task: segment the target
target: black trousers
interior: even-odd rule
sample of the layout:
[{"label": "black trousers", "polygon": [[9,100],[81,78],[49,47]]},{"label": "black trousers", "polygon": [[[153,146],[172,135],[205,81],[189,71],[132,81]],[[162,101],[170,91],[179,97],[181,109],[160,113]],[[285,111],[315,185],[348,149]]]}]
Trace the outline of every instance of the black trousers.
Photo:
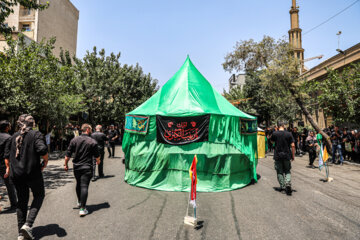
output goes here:
[{"label": "black trousers", "polygon": [[[16,189],[18,200],[17,205],[17,209],[18,229],[20,232],[20,229],[25,223],[31,227],[32,226],[41,207],[44,199],[45,195],[44,183],[42,175],[34,179],[12,179]],[[28,216],[27,214],[28,210],[29,194],[29,189],[31,189],[33,196],[33,200],[30,208]]]},{"label": "black trousers", "polygon": [[107,148],[108,149],[109,157],[115,157],[115,142],[109,142],[109,144]]},{"label": "black trousers", "polygon": [[8,195],[10,202],[11,207],[16,207],[17,203],[17,199],[15,187],[12,181],[9,177],[5,178],[4,179],[4,175],[6,172],[6,168],[0,168],[0,176],[3,180],[5,184],[8,194]]},{"label": "black trousers", "polygon": [[314,162],[316,158],[316,149],[311,147],[309,149],[309,165],[313,165]]},{"label": "black trousers", "polygon": [[92,175],[92,170],[90,169],[82,169],[80,170],[74,170],[74,174],[76,179],[76,192],[78,200],[79,203],[80,201],[80,206],[81,208],[85,208],[87,200],[88,194],[88,189]]},{"label": "black trousers", "polygon": [[[98,166],[98,175],[101,177],[105,176],[104,175],[103,170],[104,154],[105,154],[104,149],[100,150],[99,149],[100,155],[100,164]],[[97,176],[96,175],[96,160],[94,157],[93,164],[93,177]]]}]

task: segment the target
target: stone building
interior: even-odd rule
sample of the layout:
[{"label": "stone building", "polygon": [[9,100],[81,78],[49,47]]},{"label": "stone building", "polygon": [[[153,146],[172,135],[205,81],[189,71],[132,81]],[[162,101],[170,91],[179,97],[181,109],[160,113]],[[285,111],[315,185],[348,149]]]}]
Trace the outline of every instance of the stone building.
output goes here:
[{"label": "stone building", "polygon": [[289,43],[292,48],[294,52],[294,56],[299,59],[302,64],[303,64],[304,60],[304,50],[302,47],[302,30],[299,26],[299,8],[296,4],[296,0],[292,0],[292,6],[289,12],[290,14],[291,29],[288,31],[289,35]]},{"label": "stone building", "polygon": [[[360,62],[360,43],[357,44],[345,50],[339,50],[338,49],[339,53],[324,61],[310,69],[301,75],[308,81],[316,80],[319,81],[327,77],[327,69],[339,70],[340,71],[346,67],[352,66],[351,64]],[[320,128],[324,128],[328,127],[333,124],[331,116],[325,116],[322,109],[316,109],[312,117],[313,117],[314,121],[318,124]],[[303,119],[305,125],[311,125],[304,116]]]},{"label": "stone building", "polygon": [[[302,47],[302,39],[301,34],[302,30],[299,26],[299,8],[296,4],[296,0],[292,0],[292,6],[290,10],[290,22],[291,28],[289,31],[289,43],[292,47],[294,51],[295,56],[301,61],[302,65],[300,73],[303,78],[304,76],[307,81],[317,80],[318,82],[327,77],[327,69],[340,70],[340,71],[353,63],[360,62],[360,43],[357,44],[343,51],[337,48],[338,54],[333,56],[314,67],[308,70],[304,66],[303,62],[314,58],[304,59],[304,50]],[[322,109],[317,108],[312,116],[314,120],[320,128],[324,128],[328,127],[333,124],[331,115],[326,117]],[[310,125],[305,116],[302,116],[302,122],[305,126]]]},{"label": "stone building", "polygon": [[[45,4],[47,1],[50,4],[48,8],[42,11],[36,10],[29,10],[20,5],[13,7],[14,13],[9,16],[5,21],[8,26],[14,28],[13,38],[16,38],[17,32],[22,32],[27,38],[37,42],[40,42],[43,38],[48,39],[52,37],[56,37],[56,40],[54,52],[55,56],[59,56],[60,51],[60,47],[70,52],[71,56],[76,54],[79,12],[73,4],[68,0],[41,0],[38,2]],[[6,42],[4,41],[4,37],[0,37],[0,51],[6,46]]]},{"label": "stone building", "polygon": [[240,87],[242,89],[246,82],[245,83],[246,75],[247,74],[237,74],[239,75],[232,74],[230,78],[229,79],[229,90],[230,90],[236,87]]}]

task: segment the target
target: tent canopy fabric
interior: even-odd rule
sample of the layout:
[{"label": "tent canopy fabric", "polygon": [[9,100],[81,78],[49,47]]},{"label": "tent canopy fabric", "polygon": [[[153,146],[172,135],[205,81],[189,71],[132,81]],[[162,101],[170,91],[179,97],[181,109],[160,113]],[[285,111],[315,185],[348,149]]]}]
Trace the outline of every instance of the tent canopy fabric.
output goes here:
[{"label": "tent canopy fabric", "polygon": [[149,99],[127,115],[141,115],[152,116],[156,115],[173,116],[194,116],[204,114],[212,114],[234,116],[246,119],[256,119],[256,118],[239,110],[227,101],[222,95],[218,93],[192,63],[189,57],[187,57],[186,61],[174,76],[155,94]]},{"label": "tent canopy fabric", "polygon": [[[196,68],[188,57],[178,72],[155,94],[136,109],[127,114],[127,120],[130,119],[129,124],[138,120],[142,122],[141,117],[148,117],[148,128],[146,134],[140,134],[135,132],[125,131],[122,145],[125,156],[125,181],[132,185],[152,189],[168,191],[188,191],[190,187],[189,175],[188,171],[195,153],[198,157],[197,175],[198,179],[197,191],[204,192],[219,192],[237,189],[248,185],[252,180],[257,181],[256,167],[257,163],[257,125],[249,124],[256,122],[256,118],[241,111],[229,103],[222,95],[218,93]],[[185,117],[200,116],[210,113],[210,119],[208,129],[208,140],[203,142],[196,142],[183,145],[175,145],[165,144],[157,141],[157,132],[156,115],[175,117]],[[250,132],[242,134],[242,130]]]}]

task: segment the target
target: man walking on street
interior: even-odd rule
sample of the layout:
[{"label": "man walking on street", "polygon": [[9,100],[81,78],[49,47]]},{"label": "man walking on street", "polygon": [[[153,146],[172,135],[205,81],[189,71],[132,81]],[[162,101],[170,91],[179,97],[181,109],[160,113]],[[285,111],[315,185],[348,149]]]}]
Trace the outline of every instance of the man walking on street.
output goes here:
[{"label": "man walking on street", "polygon": [[109,158],[112,157],[114,158],[115,156],[115,142],[116,140],[119,136],[117,132],[114,128],[114,125],[111,125],[109,130],[108,133],[109,144],[112,150],[111,155],[109,150]]},{"label": "man walking on street", "polygon": [[6,168],[4,156],[5,154],[5,148],[6,144],[9,144],[11,137],[8,132],[10,131],[11,127],[11,126],[10,122],[4,120],[0,122],[0,178],[2,178],[5,184],[8,194],[10,202],[10,209],[8,210],[14,210],[16,209],[17,199],[16,194],[15,187],[12,182],[7,176],[5,179]]},{"label": "man walking on street", "polygon": [[[108,140],[108,139],[104,133],[102,131],[102,126],[100,125],[95,126],[96,132],[92,133],[91,136],[94,140],[96,140],[100,156],[100,163],[98,166],[98,172],[99,178],[103,178],[104,177],[103,168],[104,155],[105,153],[104,151],[105,145]],[[95,172],[96,166],[94,163],[93,172],[93,181],[97,180],[96,179],[95,176]]]},{"label": "man walking on street", "polygon": [[[31,128],[35,127],[35,123],[34,118],[30,115],[25,114],[20,116],[17,122],[19,126],[19,131],[13,135],[5,150],[5,163],[7,167],[5,177],[9,176],[15,186],[18,200],[17,207],[17,214],[19,235],[18,239],[33,239],[32,230],[32,226],[41,207],[45,196],[45,192],[42,171],[47,166],[48,158],[47,148],[44,136],[39,131],[35,131]],[[30,188],[33,194],[33,199],[28,216],[27,217],[29,196],[29,190]],[[40,157],[44,160],[40,163]]]},{"label": "man walking on street", "polygon": [[93,172],[92,173],[93,165],[93,158],[96,158],[96,164],[100,164],[100,156],[97,145],[96,141],[90,137],[92,130],[91,126],[88,124],[83,124],[81,128],[82,134],[79,136],[72,139],[69,145],[65,158],[65,171],[68,171],[68,163],[73,153],[74,153],[73,163],[74,173],[76,180],[76,191],[78,202],[78,207],[80,207],[79,215],[82,217],[88,214],[86,207],[86,203],[88,195],[88,189]]},{"label": "man walking on street", "polygon": [[[277,174],[278,181],[280,185],[280,191],[285,191],[287,195],[292,195],[291,180],[291,174],[290,170],[291,168],[291,164],[290,160],[294,160],[295,156],[295,147],[294,140],[292,134],[284,130],[285,126],[285,122],[280,121],[278,124],[279,130],[272,134],[271,141],[275,143],[275,149],[274,153],[275,167]],[[291,146],[291,151],[289,150]]]},{"label": "man walking on street", "polygon": [[340,156],[340,162],[337,163],[338,164],[342,165],[343,164],[343,160],[342,149],[341,144],[343,136],[343,133],[340,131],[338,126],[335,126],[334,129],[331,134],[332,146],[332,163],[336,163],[335,160],[336,162],[336,151],[338,151],[338,153]]}]

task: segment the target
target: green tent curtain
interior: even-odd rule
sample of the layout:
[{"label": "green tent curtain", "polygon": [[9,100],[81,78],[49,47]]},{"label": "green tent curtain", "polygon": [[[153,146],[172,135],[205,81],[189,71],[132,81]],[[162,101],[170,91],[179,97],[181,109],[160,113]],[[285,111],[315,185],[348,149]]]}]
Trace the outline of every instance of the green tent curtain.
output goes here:
[{"label": "green tent curtain", "polygon": [[[190,187],[189,168],[196,153],[198,157],[197,171],[198,175],[198,183],[197,190],[201,192],[218,192],[236,189],[246,186],[253,180],[257,181],[256,169],[257,161],[256,155],[257,147],[257,134],[240,134],[240,120],[256,120],[256,118],[240,111],[234,107],[214,89],[195,67],[188,58],[178,72],[153,96],[148,101],[127,115],[150,116],[147,135],[142,135],[129,132],[124,133],[123,148],[125,155],[125,181],[134,186],[167,191],[188,191]],[[198,142],[180,146],[176,145],[161,144],[156,141],[156,115],[171,116],[196,116],[211,113],[209,127],[209,138],[207,142]]]}]

